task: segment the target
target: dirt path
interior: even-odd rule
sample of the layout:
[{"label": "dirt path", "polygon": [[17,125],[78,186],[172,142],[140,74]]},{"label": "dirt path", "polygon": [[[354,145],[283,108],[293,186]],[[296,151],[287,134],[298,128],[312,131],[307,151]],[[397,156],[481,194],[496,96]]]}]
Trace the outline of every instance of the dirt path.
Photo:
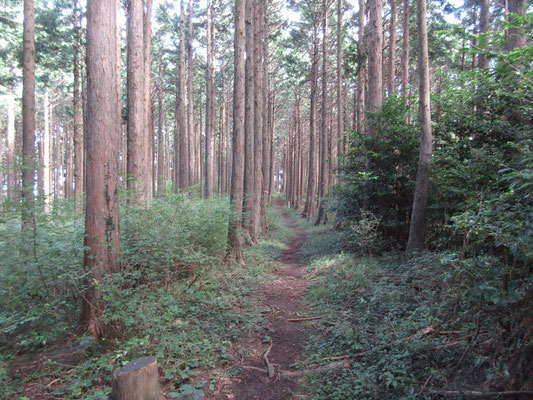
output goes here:
[{"label": "dirt path", "polygon": [[[288,225],[296,231],[296,235],[289,244],[289,248],[281,254],[274,278],[258,293],[264,297],[265,306],[271,308],[272,312],[267,322],[268,326],[267,335],[271,339],[272,347],[268,357],[270,362],[278,369],[285,370],[290,370],[292,365],[302,357],[302,346],[306,338],[305,328],[299,322],[289,322],[288,319],[302,317],[303,305],[301,300],[306,288],[306,282],[304,278],[304,266],[301,262],[300,249],[305,241],[305,233],[302,229],[296,228],[292,220],[283,214]],[[298,388],[298,382],[277,377],[269,378],[264,372],[246,369],[234,380],[233,391],[236,400],[272,400],[291,399]],[[242,365],[258,367],[265,370],[264,352],[269,348],[270,343],[266,343],[262,338],[255,338],[249,344],[253,355],[242,361]]]}]

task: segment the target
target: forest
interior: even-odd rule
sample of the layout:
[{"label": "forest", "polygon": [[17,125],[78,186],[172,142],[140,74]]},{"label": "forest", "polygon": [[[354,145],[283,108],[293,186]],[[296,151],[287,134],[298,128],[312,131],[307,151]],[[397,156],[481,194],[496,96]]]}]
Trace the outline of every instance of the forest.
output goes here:
[{"label": "forest", "polygon": [[532,399],[533,393],[533,2],[526,0],[185,0],[1,0],[0,5],[0,398],[27,400],[78,399],[101,400],[226,399]]}]

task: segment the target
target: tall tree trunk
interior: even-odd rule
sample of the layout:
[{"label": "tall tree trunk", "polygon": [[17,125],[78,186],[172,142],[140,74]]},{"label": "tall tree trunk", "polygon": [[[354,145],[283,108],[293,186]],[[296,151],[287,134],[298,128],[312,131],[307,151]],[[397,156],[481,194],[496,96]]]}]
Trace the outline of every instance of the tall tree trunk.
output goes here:
[{"label": "tall tree trunk", "polygon": [[82,115],[82,105],[80,89],[80,72],[79,68],[80,54],[80,42],[81,38],[79,17],[78,0],[74,1],[74,29],[75,33],[73,47],[73,78],[74,82],[73,91],[73,118],[74,172],[74,188],[76,200],[76,212],[81,213],[83,204],[82,197],[84,190],[84,171],[83,167],[84,163],[84,137]]},{"label": "tall tree trunk", "polygon": [[144,86],[143,90],[144,100],[144,132],[146,144],[145,149],[145,168],[147,168],[145,174],[144,191],[147,199],[152,198],[153,191],[153,177],[154,165],[153,161],[154,149],[154,138],[152,132],[152,105],[151,82],[151,52],[152,42],[151,38],[152,30],[151,26],[152,14],[152,0],[146,0],[146,7],[143,14],[144,28],[143,34],[144,64]]},{"label": "tall tree trunk", "polygon": [[21,192],[22,198],[22,231],[22,255],[28,257],[34,249],[35,222],[34,215],[35,202],[34,193],[36,165],[35,138],[35,23],[34,4],[33,0],[24,0],[23,41],[23,93],[22,116],[23,120],[22,143],[22,188]]},{"label": "tall tree trunk", "polygon": [[127,128],[127,161],[128,189],[135,191],[130,194],[129,201],[134,202],[134,199],[142,201],[148,199],[149,178],[151,174],[148,166],[149,162],[147,158],[148,134],[146,130],[144,89],[145,71],[143,29],[143,0],[128,0],[127,49],[127,107],[128,111]]},{"label": "tall tree trunk", "polygon": [[189,154],[188,125],[187,116],[186,112],[187,108],[186,101],[187,97],[186,88],[186,52],[185,23],[184,0],[180,0],[180,34],[179,57],[179,64],[178,91],[179,89],[177,109],[178,117],[179,152],[178,177],[178,188],[185,188],[189,186],[189,174],[190,158]]},{"label": "tall tree trunk", "polygon": [[266,205],[270,196],[269,186],[270,178],[270,148],[268,115],[270,87],[269,74],[269,48],[268,41],[269,35],[268,12],[268,2],[267,0],[263,14],[264,18],[263,23],[263,82],[262,86],[263,92],[262,117],[263,122],[262,129],[262,148],[263,146],[262,159],[263,189],[262,198],[261,218],[264,219],[266,214]]},{"label": "tall tree trunk", "polygon": [[53,191],[53,178],[52,176],[53,172],[51,156],[51,147],[50,118],[49,91],[47,87],[45,89],[43,109],[44,117],[43,146],[43,161],[44,183],[43,191],[45,207],[45,212],[49,212]]},{"label": "tall tree trunk", "polygon": [[187,48],[188,88],[187,92],[188,96],[187,107],[187,127],[189,163],[189,178],[190,184],[198,184],[197,164],[199,161],[196,156],[195,137],[196,139],[194,124],[194,102],[193,79],[192,67],[193,67],[192,39],[193,33],[193,26],[192,22],[193,14],[193,0],[189,0],[188,23]]},{"label": "tall tree trunk", "polygon": [[269,147],[270,153],[269,160],[270,158],[269,170],[269,174],[270,178],[268,192],[269,190],[269,201],[271,202],[272,197],[271,195],[273,188],[273,182],[274,160],[274,134],[275,118],[274,111],[275,97],[275,93],[274,88],[269,95],[268,123],[269,137]]},{"label": "tall tree trunk", "polygon": [[343,27],[342,26],[342,0],[337,0],[337,49],[336,53],[337,81],[337,123],[336,146],[337,148],[335,160],[336,158],[337,168],[338,168],[339,162],[339,156],[342,152],[342,142],[344,133],[343,96],[343,85],[342,62]]},{"label": "tall tree trunk", "polygon": [[96,337],[100,337],[107,333],[102,319],[103,301],[101,289],[105,284],[106,274],[120,271],[119,259],[120,251],[118,180],[119,161],[118,157],[120,146],[121,129],[118,117],[120,107],[117,96],[109,96],[108,93],[117,93],[117,59],[115,39],[116,16],[117,12],[116,3],[103,0],[88,0],[87,5],[87,72],[88,76],[86,141],[87,147],[87,200],[85,226],[85,249],[84,266],[87,273],[85,281],[87,289],[83,299],[80,324],[87,333]]},{"label": "tall tree trunk", "polygon": [[396,43],[396,18],[397,0],[390,0],[391,10],[390,28],[389,35],[389,53],[388,76],[388,95],[390,95],[394,92],[395,88],[395,75]]},{"label": "tall tree trunk", "polygon": [[204,194],[205,198],[209,198],[213,196],[214,182],[214,150],[215,128],[215,85],[214,62],[214,48],[215,44],[214,27],[214,21],[213,0],[208,0],[207,7],[207,46],[206,97],[206,107],[205,162],[205,183]]},{"label": "tall tree trunk", "polygon": [[[476,2],[473,9],[473,20],[474,25],[472,41],[472,48],[476,48],[477,46],[478,23],[477,18],[477,14],[478,2]],[[471,69],[473,70],[476,66],[476,53],[472,51],[472,60]]]},{"label": "tall tree trunk", "polygon": [[366,94],[365,90],[366,86],[367,70],[367,62],[368,58],[367,53],[365,35],[365,18],[366,14],[365,7],[365,0],[359,0],[359,8],[358,21],[359,29],[358,52],[359,69],[357,87],[357,112],[356,131],[359,132],[366,130],[365,125],[365,116],[366,106],[365,102]]},{"label": "tall tree trunk", "polygon": [[230,202],[232,211],[229,216],[228,235],[228,258],[232,258],[239,262],[243,261],[241,230],[242,224],[243,196],[244,166],[245,98],[245,62],[244,58],[245,52],[245,0],[235,0],[235,7],[234,74],[233,111],[232,158],[232,172],[230,198]]},{"label": "tall tree trunk", "polygon": [[430,101],[430,91],[428,51],[428,40],[426,12],[426,0],[417,0],[418,44],[418,66],[420,86],[419,91],[420,117],[420,130],[421,138],[417,177],[415,189],[407,249],[406,250],[407,256],[411,255],[413,251],[424,247],[426,214],[428,195],[429,179],[431,162],[432,142],[431,116]]},{"label": "tall tree trunk", "polygon": [[245,88],[245,146],[244,195],[244,202],[243,206],[244,216],[244,227],[252,241],[255,235],[253,222],[254,204],[255,165],[254,158],[254,86],[255,81],[254,76],[254,21],[253,17],[254,11],[254,0],[246,0],[246,51],[245,74],[246,83]]},{"label": "tall tree trunk", "polygon": [[318,47],[318,30],[316,16],[314,16],[313,25],[313,34],[311,76],[310,87],[311,85],[310,96],[310,108],[309,151],[309,159],[308,176],[306,200],[302,216],[309,221],[314,213],[314,205],[316,181],[316,148],[315,144],[316,132],[316,111],[317,91]]},{"label": "tall tree trunk", "polygon": [[[403,21],[403,32],[402,55],[402,96],[406,109],[408,105],[408,97],[409,89],[408,91],[409,79],[409,44],[410,46],[409,37],[409,24],[410,4],[410,0],[404,0]],[[405,114],[405,122],[408,123],[409,121],[409,114],[407,111]]]},{"label": "tall tree trunk", "polygon": [[71,198],[74,196],[73,175],[73,142],[72,131],[68,124],[65,128],[65,140],[64,144],[65,164],[65,198]]},{"label": "tall tree trunk", "polygon": [[[368,49],[368,98],[367,111],[374,113],[379,112],[381,108],[383,99],[382,80],[382,0],[369,0],[370,5],[369,22]],[[368,129],[367,131],[370,136],[377,136],[377,129]]]},{"label": "tall tree trunk", "polygon": [[328,175],[329,175],[328,166],[328,129],[327,122],[328,116],[327,111],[328,107],[327,84],[327,62],[328,21],[328,4],[327,0],[324,4],[322,26],[322,91],[321,114],[321,148],[319,185],[318,208],[318,214],[314,225],[319,225],[327,222],[327,215],[322,202],[323,198],[327,195]]},{"label": "tall tree trunk", "polygon": [[[505,47],[506,51],[511,51],[518,47],[520,49],[525,47],[526,43],[526,36],[524,33],[524,27],[513,27],[506,30],[507,43]],[[527,4],[527,0],[508,0],[508,21],[512,21],[510,14],[515,14],[519,16],[524,16],[526,12]]]},{"label": "tall tree trunk", "polygon": [[15,97],[12,86],[10,86],[7,98],[8,118],[6,152],[7,174],[7,193],[8,197],[12,202],[16,197],[17,176],[16,159],[16,140],[15,117]]},{"label": "tall tree trunk", "polygon": [[254,108],[254,167],[255,173],[253,211],[253,230],[255,235],[260,234],[261,228],[261,209],[264,208],[262,192],[263,192],[263,178],[264,176],[262,168],[263,152],[263,143],[262,139],[263,127],[263,82],[263,56],[264,48],[263,44],[264,36],[264,0],[255,0],[254,25]]},{"label": "tall tree trunk", "polygon": [[158,109],[158,130],[157,149],[158,153],[157,162],[157,191],[159,196],[164,196],[165,192],[166,177],[165,170],[165,141],[163,127],[163,65],[162,58],[160,58],[159,63]]},{"label": "tall tree trunk", "polygon": [[479,46],[482,50],[478,56],[478,67],[481,69],[485,69],[488,67],[487,60],[487,56],[484,51],[487,46],[487,39],[486,35],[489,30],[489,0],[480,0],[480,32],[481,36]]},{"label": "tall tree trunk", "polygon": [[296,117],[297,147],[297,152],[298,158],[297,167],[298,169],[296,185],[296,198],[295,209],[300,207],[303,189],[303,160],[304,160],[302,152],[302,137],[301,114],[301,106],[300,99],[297,95],[296,102]]}]

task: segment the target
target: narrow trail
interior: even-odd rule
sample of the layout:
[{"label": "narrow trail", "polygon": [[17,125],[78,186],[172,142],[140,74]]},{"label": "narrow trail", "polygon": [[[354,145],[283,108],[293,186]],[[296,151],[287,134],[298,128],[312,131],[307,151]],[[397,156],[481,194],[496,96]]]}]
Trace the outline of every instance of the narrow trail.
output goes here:
[{"label": "narrow trail", "polygon": [[[294,223],[286,214],[282,213],[288,225],[296,231],[296,236],[290,241],[289,247],[280,255],[274,278],[262,288],[259,293],[264,299],[265,306],[271,308],[272,312],[267,320],[268,327],[267,334],[271,341],[272,346],[268,358],[271,364],[277,369],[290,370],[292,365],[302,358],[302,345],[306,339],[307,335],[301,323],[287,320],[301,318],[304,307],[301,299],[306,289],[305,270],[301,260],[300,250],[306,239],[305,233],[302,229],[295,227]],[[256,370],[243,369],[242,373],[238,376],[232,389],[236,400],[272,400],[291,399],[298,388],[298,382],[278,377],[269,378],[266,373]],[[243,360],[242,365],[258,367],[266,371],[265,361],[263,357],[270,345],[260,338],[255,338],[251,344],[253,356]]]}]

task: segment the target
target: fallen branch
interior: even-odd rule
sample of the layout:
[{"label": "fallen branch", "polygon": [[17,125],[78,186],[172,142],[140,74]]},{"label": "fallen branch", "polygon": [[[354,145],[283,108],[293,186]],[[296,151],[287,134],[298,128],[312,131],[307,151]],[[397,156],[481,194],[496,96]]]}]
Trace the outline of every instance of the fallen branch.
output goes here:
[{"label": "fallen branch", "polygon": [[[278,376],[285,378],[291,378],[300,377],[312,373],[322,373],[341,368],[350,368],[350,363],[347,359],[342,361],[338,361],[323,365],[315,368],[302,370],[298,371],[292,371],[278,370]],[[251,366],[240,366],[240,368],[249,370],[256,371],[266,374],[271,378],[275,376],[275,370],[272,364],[268,361],[268,371],[262,368]]]},{"label": "fallen branch", "polygon": [[315,320],[323,318],[321,316],[317,316],[317,317],[298,318],[292,319],[287,319],[288,322],[301,322]]},{"label": "fallen branch", "polygon": [[458,396],[478,398],[503,397],[526,396],[533,396],[533,391],[511,391],[489,392],[474,391],[464,390],[440,390],[430,389],[429,393],[442,396]]}]

